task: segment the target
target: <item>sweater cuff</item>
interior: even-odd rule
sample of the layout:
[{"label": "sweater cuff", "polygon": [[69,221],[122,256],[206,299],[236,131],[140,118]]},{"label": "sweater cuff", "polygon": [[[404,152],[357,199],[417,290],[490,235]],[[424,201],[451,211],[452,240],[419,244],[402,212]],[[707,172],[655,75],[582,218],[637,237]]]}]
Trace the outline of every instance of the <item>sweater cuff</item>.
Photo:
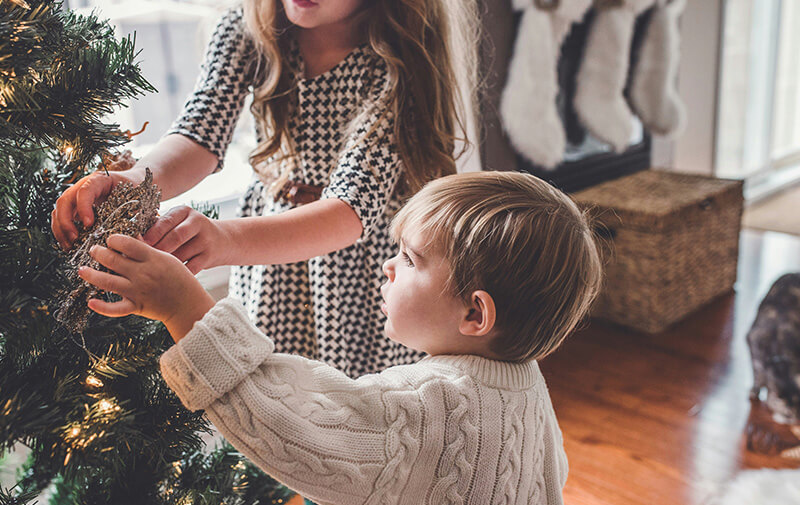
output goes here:
[{"label": "sweater cuff", "polygon": [[165,352],[160,359],[161,371],[166,382],[189,410],[205,409],[208,405],[230,391],[245,377],[252,372],[273,352],[274,342],[260,332],[249,320],[239,302],[226,298],[217,303],[201,320],[195,323],[191,331],[174,346]]}]

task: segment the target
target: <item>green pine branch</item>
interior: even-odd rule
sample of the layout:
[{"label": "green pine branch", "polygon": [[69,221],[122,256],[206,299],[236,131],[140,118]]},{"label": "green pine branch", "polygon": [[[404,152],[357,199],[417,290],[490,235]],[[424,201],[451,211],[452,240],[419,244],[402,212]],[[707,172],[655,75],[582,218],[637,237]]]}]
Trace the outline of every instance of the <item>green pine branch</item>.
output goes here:
[{"label": "green pine branch", "polygon": [[[85,166],[102,153],[128,142],[116,124],[104,122],[104,118],[130,99],[155,90],[143,76],[135,60],[139,53],[134,49],[135,41],[130,37],[115,39],[112,26],[93,15],[79,16],[70,12],[63,13],[41,5],[36,10],[36,22],[19,24],[19,18],[26,12],[34,13],[21,7],[8,7],[9,2],[4,2],[0,15],[0,31],[28,34],[24,41],[0,43],[0,143],[12,144],[22,139],[62,152],[67,151],[67,157],[74,167]],[[21,49],[28,49],[28,65],[23,69],[15,60]]]},{"label": "green pine branch", "polygon": [[[84,334],[72,334],[51,316],[65,290],[68,266],[50,231],[50,212],[65,187],[96,166],[100,157],[130,140],[105,118],[125,101],[154,90],[139,72],[134,38],[115,39],[110,25],[94,16],[80,16],[61,10],[61,3],[51,0],[0,0],[0,452],[22,442],[32,451],[15,488],[0,490],[0,505],[22,505],[36,499],[45,488],[51,490],[50,504],[136,504],[173,505],[191,498],[195,503],[272,504],[292,495],[227,445],[204,455],[201,435],[211,429],[203,413],[187,411],[161,378],[157,359],[173,343],[162,324],[134,316],[114,319],[92,314]],[[176,464],[185,471],[176,475]],[[201,209],[212,215],[214,208]]]}]

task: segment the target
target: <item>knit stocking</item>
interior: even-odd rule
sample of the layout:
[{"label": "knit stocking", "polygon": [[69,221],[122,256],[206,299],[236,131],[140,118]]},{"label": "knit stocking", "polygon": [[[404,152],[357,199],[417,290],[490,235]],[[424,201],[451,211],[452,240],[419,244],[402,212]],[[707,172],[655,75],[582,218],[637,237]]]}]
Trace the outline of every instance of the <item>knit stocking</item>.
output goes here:
[{"label": "knit stocking", "polygon": [[514,8],[523,12],[516,37],[514,51],[500,105],[500,111],[504,126],[511,142],[517,151],[534,163],[545,168],[554,168],[563,158],[566,142],[564,130],[556,106],[556,97],[558,92],[557,75],[557,63],[561,44],[572,23],[580,19],[588,8],[591,0],[560,0],[555,10],[543,10],[536,7],[534,0],[511,0]]},{"label": "knit stocking", "polygon": [[654,10],[641,47],[639,58],[633,73],[630,94],[631,105],[647,129],[652,132],[663,135],[675,134],[682,129],[685,119],[685,110],[676,88],[676,80],[678,68],[680,36],[678,22],[687,0],[658,0],[658,7]]},{"label": "knit stocking", "polygon": [[626,103],[623,93],[628,71],[630,50],[636,17],[653,4],[655,0],[624,0],[623,5],[619,7],[598,8],[596,15],[588,36],[583,60],[577,76],[577,86],[574,105],[577,113],[583,123],[592,134],[610,145],[615,151],[620,152],[626,148],[632,135],[633,125],[633,115]]}]

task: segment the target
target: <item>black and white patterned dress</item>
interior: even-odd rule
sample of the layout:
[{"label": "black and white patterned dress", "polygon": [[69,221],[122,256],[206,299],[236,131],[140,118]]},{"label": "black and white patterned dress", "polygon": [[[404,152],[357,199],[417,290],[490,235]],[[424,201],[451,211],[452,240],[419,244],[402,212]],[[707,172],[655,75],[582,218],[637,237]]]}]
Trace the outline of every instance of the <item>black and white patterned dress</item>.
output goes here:
[{"label": "black and white patterned dress", "polygon": [[[303,78],[303,62],[295,42],[288,63],[296,81],[296,106],[288,122],[298,158],[290,179],[324,188],[322,198],[338,198],[349,204],[361,219],[364,233],[356,244],[327,255],[292,264],[234,267],[230,282],[230,295],[242,301],[255,325],[276,339],[277,351],[300,354],[327,362],[353,377],[416,360],[420,355],[386,338],[383,331],[384,317],[380,310],[380,286],[383,282],[382,263],[394,254],[395,247],[388,234],[389,221],[401,204],[394,191],[403,167],[394,143],[391,115],[369,114],[348,138],[344,132],[383,88],[387,75],[386,64],[365,45],[355,49],[332,69],[311,79]],[[195,89],[169,133],[179,133],[192,139],[216,154],[221,163],[246,97],[252,91],[253,45],[245,31],[241,7],[229,10],[220,21],[209,44]],[[240,217],[269,215],[287,211],[292,205],[267,195],[263,181],[255,178],[241,200]]]}]

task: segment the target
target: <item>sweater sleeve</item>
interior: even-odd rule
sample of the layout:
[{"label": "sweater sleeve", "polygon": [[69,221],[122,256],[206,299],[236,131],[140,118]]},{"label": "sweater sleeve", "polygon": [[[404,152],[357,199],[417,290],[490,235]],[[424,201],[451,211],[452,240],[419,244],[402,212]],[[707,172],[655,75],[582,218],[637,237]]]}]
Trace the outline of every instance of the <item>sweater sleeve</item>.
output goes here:
[{"label": "sweater sleeve", "polygon": [[220,19],[208,44],[203,62],[193,92],[188,98],[181,113],[171,126],[167,134],[178,133],[193,140],[217,156],[218,160],[217,170],[222,169],[224,156],[233,134],[252,80],[252,66],[255,56],[254,46],[246,33],[242,8],[235,7],[228,10]]},{"label": "sweater sleeve", "polygon": [[255,328],[235,301],[227,299],[218,303],[180,342],[161,357],[162,373],[167,383],[190,410],[205,409],[212,422],[229,441],[265,471],[304,496],[319,502],[361,503],[398,493],[419,451],[422,410],[418,391],[398,373],[370,375],[354,380],[330,366],[297,356],[273,353],[273,342]]}]

